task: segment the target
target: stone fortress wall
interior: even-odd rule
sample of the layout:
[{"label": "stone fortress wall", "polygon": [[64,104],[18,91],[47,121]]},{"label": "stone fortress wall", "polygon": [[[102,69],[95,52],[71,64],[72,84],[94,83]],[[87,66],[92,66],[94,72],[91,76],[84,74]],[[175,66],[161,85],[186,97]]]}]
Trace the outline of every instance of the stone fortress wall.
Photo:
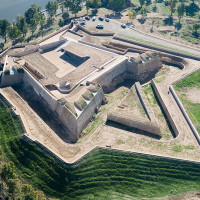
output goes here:
[{"label": "stone fortress wall", "polygon": [[1,77],[1,81],[0,83],[1,87],[11,86],[21,82],[23,81],[24,71],[21,67],[20,71],[17,70],[17,68],[12,67],[8,65],[8,56],[6,56],[4,64],[3,71]]},{"label": "stone fortress wall", "polygon": [[[69,109],[66,106],[66,102],[61,102],[54,97],[45,86],[42,85],[38,80],[44,77],[39,74],[34,72],[34,67],[27,63],[25,63],[25,70],[23,75],[21,78],[25,86],[31,86],[34,90],[36,95],[40,99],[44,106],[48,106],[58,118],[65,127],[67,127],[75,139],[78,139],[82,131],[93,117],[97,108],[101,105],[104,98],[104,91],[106,92],[114,89],[116,85],[122,82],[126,79],[133,79],[136,81],[143,81],[152,71],[158,70],[162,67],[162,63],[158,54],[149,52],[147,52],[138,56],[138,58],[124,57],[112,66],[107,68],[102,68],[96,77],[89,81],[100,84],[100,89],[93,94],[93,98],[86,101],[87,105],[77,116]],[[66,39],[60,39],[62,40],[41,46],[30,47],[26,49],[26,51],[16,54],[12,55],[16,57],[21,57],[25,55],[37,52],[44,53],[42,52],[50,51],[60,46],[66,42]],[[145,128],[143,123],[136,120],[135,121],[127,120],[128,121],[123,123],[129,123],[129,126],[133,126],[137,128],[141,128],[141,130],[153,132],[159,135],[160,131],[155,122],[154,124],[146,123]],[[117,121],[123,121],[123,117],[122,119],[121,116],[114,115],[116,116],[110,116],[110,118],[114,117]],[[10,80],[7,85],[17,82]]]},{"label": "stone fortress wall", "polygon": [[58,117],[59,121],[67,128],[75,140],[79,139],[80,134],[84,128],[85,128],[92,118],[95,112],[96,108],[98,108],[102,103],[102,99],[104,99],[104,93],[102,89],[102,88],[92,94],[95,96],[90,100],[87,101],[87,105],[85,109],[83,109],[80,115],[76,116],[68,109],[65,105],[66,102],[60,102],[41,84],[28,72],[25,69],[23,81],[25,88],[29,86],[31,86],[33,89],[35,93],[40,100],[44,107],[44,110],[47,105],[52,111],[53,111],[54,115]]},{"label": "stone fortress wall", "polygon": [[141,60],[140,55],[137,59],[138,62],[130,59],[132,58],[125,57],[125,59],[120,60],[120,61],[108,70],[101,74],[92,81],[99,83],[103,87],[104,91],[108,92],[113,90],[117,84],[121,83],[126,79],[133,79],[136,81],[144,81],[147,76],[152,72],[156,70],[159,70],[162,66],[162,62],[161,62],[158,54],[155,54],[155,56],[149,56],[145,54],[141,54],[141,56],[149,57],[149,59],[143,60]]}]

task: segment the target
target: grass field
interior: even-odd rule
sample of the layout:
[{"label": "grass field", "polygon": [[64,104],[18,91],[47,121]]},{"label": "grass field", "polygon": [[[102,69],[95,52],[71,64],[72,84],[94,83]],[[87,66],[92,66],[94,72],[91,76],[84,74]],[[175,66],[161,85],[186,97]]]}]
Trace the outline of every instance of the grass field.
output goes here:
[{"label": "grass field", "polygon": [[97,149],[86,156],[76,164],[69,165],[65,168],[56,160],[51,156],[43,151],[35,144],[31,144],[19,139],[19,132],[23,130],[18,120],[10,116],[11,108],[5,108],[4,105],[6,102],[2,97],[0,99],[4,101],[4,104],[0,100],[0,145],[7,159],[13,161],[17,169],[18,174],[24,179],[29,181],[37,188],[44,191],[50,197],[55,197],[59,199],[99,199],[122,199],[149,198],[170,196],[190,191],[198,191],[200,188],[200,164],[191,163],[187,162],[183,162],[139,154],[127,153],[106,149]]},{"label": "grass field", "polygon": [[175,88],[176,90],[180,90],[179,91],[184,89],[196,87],[200,88],[200,71],[199,71],[195,73],[194,73],[191,75],[187,77],[176,83]]},{"label": "grass field", "polygon": [[196,127],[200,135],[200,103],[194,103],[187,99],[187,94],[185,94],[187,91],[193,88],[197,88],[200,89],[200,71],[194,73],[182,80],[176,83],[175,88],[180,94],[180,98],[190,117],[192,121]]}]

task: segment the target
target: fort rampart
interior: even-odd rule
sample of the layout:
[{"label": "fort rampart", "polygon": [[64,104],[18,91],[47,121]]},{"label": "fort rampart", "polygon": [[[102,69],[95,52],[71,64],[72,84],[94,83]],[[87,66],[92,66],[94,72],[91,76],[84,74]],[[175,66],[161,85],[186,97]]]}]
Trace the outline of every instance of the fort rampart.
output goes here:
[{"label": "fort rampart", "polygon": [[160,89],[158,85],[156,84],[154,80],[152,80],[151,83],[153,87],[157,97],[164,111],[169,122],[176,137],[179,135],[179,131],[176,124],[173,119],[173,118],[170,113],[165,102],[160,93]]}]

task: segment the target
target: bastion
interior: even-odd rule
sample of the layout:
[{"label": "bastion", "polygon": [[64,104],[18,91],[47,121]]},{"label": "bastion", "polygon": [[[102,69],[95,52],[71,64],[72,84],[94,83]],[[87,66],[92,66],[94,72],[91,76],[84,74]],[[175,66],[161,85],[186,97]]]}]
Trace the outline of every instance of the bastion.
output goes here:
[{"label": "bastion", "polygon": [[1,75],[1,87],[13,86],[21,83],[24,90],[32,88],[31,95],[38,99],[42,104],[44,109],[49,109],[53,114],[54,118],[62,124],[70,134],[74,141],[77,141],[83,131],[91,120],[93,120],[98,112],[101,105],[107,103],[104,93],[109,92],[115,89],[116,85],[122,82],[126,79],[133,79],[137,81],[143,82],[152,72],[157,71],[162,67],[162,63],[157,53],[148,51],[141,54],[138,53],[131,56],[121,55],[111,51],[81,43],[77,40],[67,37],[61,36],[60,40],[39,45],[27,46],[24,51],[7,55],[3,64],[3,71]]}]

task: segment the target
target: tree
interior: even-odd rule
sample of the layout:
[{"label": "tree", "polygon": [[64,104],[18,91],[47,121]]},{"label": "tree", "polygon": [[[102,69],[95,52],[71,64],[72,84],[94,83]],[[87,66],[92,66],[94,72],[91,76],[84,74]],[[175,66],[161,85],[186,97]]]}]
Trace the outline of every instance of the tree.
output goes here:
[{"label": "tree", "polygon": [[74,15],[75,13],[75,17],[76,17],[78,12],[82,10],[81,4],[82,0],[72,0],[70,6],[69,4],[70,10],[71,10]]},{"label": "tree", "polygon": [[141,7],[145,4],[145,0],[139,0],[140,5]]},{"label": "tree", "polygon": [[17,179],[9,179],[7,182],[8,189],[8,193],[11,195],[12,199],[16,199],[15,198],[19,192],[19,180]]},{"label": "tree", "polygon": [[4,45],[4,43],[0,43],[0,47],[1,51],[3,51]]},{"label": "tree", "polygon": [[17,28],[20,30],[23,35],[23,39],[25,37],[28,31],[28,23],[27,25],[25,17],[20,17],[17,23],[16,24]]},{"label": "tree", "polygon": [[108,4],[110,8],[111,9],[116,12],[118,12],[122,10],[124,8],[125,4],[125,0],[109,0],[109,4]]},{"label": "tree", "polygon": [[177,7],[177,10],[179,22],[180,24],[181,18],[182,17],[183,17],[185,11],[185,7],[183,2],[181,3],[179,3]]},{"label": "tree", "polygon": [[40,16],[42,12],[41,11],[41,7],[35,4],[32,4],[31,7],[32,8],[30,8],[25,12],[25,16],[27,24],[29,24],[30,26],[30,24],[33,19],[34,17],[35,19],[35,16],[39,15]]},{"label": "tree", "polygon": [[69,9],[69,8],[71,4],[71,0],[65,0],[64,3],[65,8],[67,8],[69,12]]},{"label": "tree", "polygon": [[64,8],[66,7],[62,4],[61,3],[60,8],[63,15],[64,12]]},{"label": "tree", "polygon": [[3,19],[4,20],[0,20],[0,35],[3,39],[4,37],[5,43],[7,40],[7,36],[9,29],[10,25],[11,25],[7,20]]},{"label": "tree", "polygon": [[97,8],[101,6],[101,1],[99,0],[90,0],[90,6],[96,9],[97,11]]},{"label": "tree", "polygon": [[8,162],[4,164],[3,164],[1,173],[1,177],[6,181],[10,179],[14,179],[18,177],[17,176],[15,172],[14,165],[14,163],[12,162]]},{"label": "tree", "polygon": [[14,41],[19,38],[22,34],[21,31],[16,27],[18,26],[11,26],[8,33],[9,37],[12,41]]},{"label": "tree", "polygon": [[35,192],[32,186],[27,184],[23,184],[21,190],[23,199],[26,200],[33,200],[37,198],[35,198],[36,196]]},{"label": "tree", "polygon": [[131,20],[135,19],[136,15],[136,14],[135,10],[129,10],[128,13],[129,19]]},{"label": "tree", "polygon": [[67,20],[69,17],[69,13],[68,12],[64,12],[62,16],[63,20]]},{"label": "tree", "polygon": [[37,28],[38,23],[37,22],[34,18],[30,21],[30,28],[32,36],[33,36],[33,35]]},{"label": "tree", "polygon": [[87,14],[88,16],[88,12],[90,8],[90,0],[88,0],[86,2],[86,6]]},{"label": "tree", "polygon": [[46,22],[46,18],[44,14],[42,13],[40,21],[40,28],[42,35],[43,38],[43,32]]},{"label": "tree", "polygon": [[193,27],[194,33],[197,37],[198,33],[198,29],[200,29],[200,24],[193,24]]},{"label": "tree", "polygon": [[147,15],[147,10],[145,6],[143,6],[139,12],[142,16],[142,20],[143,18],[144,20]]},{"label": "tree", "polygon": [[56,15],[57,10],[58,8],[58,4],[56,0],[55,2],[49,1],[45,7],[47,12],[50,17],[51,18]]},{"label": "tree", "polygon": [[172,15],[175,10],[176,5],[177,1],[178,0],[168,0],[168,2],[170,9],[171,14],[169,15],[173,16]]}]

